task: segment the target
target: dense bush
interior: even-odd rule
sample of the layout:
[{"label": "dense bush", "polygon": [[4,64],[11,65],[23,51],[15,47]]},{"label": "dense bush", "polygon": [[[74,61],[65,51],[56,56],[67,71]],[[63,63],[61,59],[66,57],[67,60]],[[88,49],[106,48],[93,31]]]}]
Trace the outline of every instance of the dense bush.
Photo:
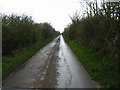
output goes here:
[{"label": "dense bush", "polygon": [[[79,19],[80,15],[76,13],[71,17],[72,23],[66,27],[63,33],[63,34],[67,39],[68,37],[68,43],[71,47],[82,63],[90,73],[93,78],[93,80],[100,81],[98,82],[104,86],[102,87],[116,87],[118,88],[120,84],[120,71],[119,73],[120,67],[120,2],[103,2],[101,5],[101,7],[98,7],[98,5],[97,0],[94,1],[96,1],[95,3],[87,2],[86,3],[86,16],[80,18]],[[87,54],[87,51],[85,50],[88,50],[93,51]],[[93,55],[96,54],[98,53],[97,57]],[[82,47],[88,47],[83,49],[82,48]],[[91,71],[94,69],[96,71]],[[101,63],[101,67],[100,65]]]},{"label": "dense bush", "polygon": [[32,18],[25,15],[20,16],[14,15],[3,15],[2,22],[3,22],[2,27],[2,39],[3,55],[13,54],[11,53],[15,52],[18,49],[20,49],[24,47],[28,47],[33,44],[37,42],[44,42],[45,39],[51,38],[58,35],[59,33],[60,32],[56,32],[54,28],[49,24],[48,23],[44,23],[38,24],[33,21]]},{"label": "dense bush", "polygon": [[89,12],[88,10],[86,14],[87,16],[80,19],[78,16],[78,14],[75,14],[72,19],[72,24],[67,27],[64,31],[64,35],[65,35],[71,39],[75,40],[84,44],[96,51],[100,51],[101,50],[106,53],[110,53],[109,54],[117,59],[120,57],[119,53],[120,49],[119,50],[120,44],[120,27],[119,23],[120,19],[120,15],[119,13],[120,7],[118,3],[112,3],[108,2],[106,3],[102,3],[101,7],[98,8],[97,4],[95,3],[88,3],[87,1],[88,8],[89,6]]}]

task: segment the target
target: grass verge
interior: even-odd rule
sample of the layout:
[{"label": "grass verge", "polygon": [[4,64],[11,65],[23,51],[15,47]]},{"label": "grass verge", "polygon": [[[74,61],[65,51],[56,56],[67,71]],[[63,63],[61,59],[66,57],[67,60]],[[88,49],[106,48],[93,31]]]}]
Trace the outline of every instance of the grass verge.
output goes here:
[{"label": "grass verge", "polygon": [[99,83],[102,87],[107,88],[120,88],[119,84],[120,85],[119,79],[120,81],[120,76],[118,72],[118,66],[117,62],[108,55],[105,55],[101,52],[96,52],[85,46],[75,41],[71,40],[67,39],[69,38],[64,37],[65,40],[75,54],[83,65],[90,75],[92,79],[93,80]]},{"label": "grass verge", "polygon": [[31,47],[24,48],[15,52],[15,54],[11,56],[12,55],[7,56],[3,56],[2,59],[2,78],[4,78],[8,75],[19,66],[22,64],[31,57],[44,46],[46,45],[54,39],[55,38],[50,38],[52,39],[46,40],[43,42],[38,42],[30,46]]}]

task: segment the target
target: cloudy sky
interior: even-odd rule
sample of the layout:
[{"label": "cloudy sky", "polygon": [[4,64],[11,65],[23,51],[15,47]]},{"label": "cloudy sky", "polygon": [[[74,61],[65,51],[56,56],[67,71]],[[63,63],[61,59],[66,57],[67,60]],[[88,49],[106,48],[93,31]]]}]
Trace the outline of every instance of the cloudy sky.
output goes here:
[{"label": "cloudy sky", "polygon": [[69,17],[70,16],[71,16],[77,11],[75,10],[79,11],[83,9],[82,5],[79,3],[83,1],[81,0],[0,0],[1,4],[0,8],[2,13],[9,14],[7,15],[14,13],[18,14],[20,15],[25,14],[29,16],[32,16],[35,22],[39,23],[46,22],[51,23],[52,26],[57,30],[61,32],[63,31],[67,24],[71,23],[71,21]]}]

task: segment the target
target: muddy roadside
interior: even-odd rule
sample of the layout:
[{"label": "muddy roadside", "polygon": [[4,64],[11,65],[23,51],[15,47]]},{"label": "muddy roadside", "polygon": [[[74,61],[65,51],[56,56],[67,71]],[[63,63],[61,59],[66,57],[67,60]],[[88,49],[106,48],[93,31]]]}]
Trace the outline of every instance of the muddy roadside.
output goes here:
[{"label": "muddy roadside", "polygon": [[49,65],[46,65],[46,69],[45,70],[40,78],[37,79],[39,80],[35,83],[35,87],[44,88],[56,88],[57,84],[58,80],[57,82],[57,77],[59,73],[58,72],[57,67],[58,69],[58,60],[59,56],[58,58],[59,47],[60,41],[60,36],[56,41],[56,43],[51,52],[48,58],[49,62],[47,64]]},{"label": "muddy roadside", "polygon": [[[32,88],[49,87],[54,87],[56,85],[57,79],[56,80],[57,74],[57,67],[56,65],[58,56],[57,56],[59,49],[59,44],[60,40],[58,36],[57,38],[44,47],[33,56],[27,61],[22,65],[19,67],[14,71],[6,78],[4,79],[2,84],[3,88]],[[49,84],[50,81],[50,86]]]}]

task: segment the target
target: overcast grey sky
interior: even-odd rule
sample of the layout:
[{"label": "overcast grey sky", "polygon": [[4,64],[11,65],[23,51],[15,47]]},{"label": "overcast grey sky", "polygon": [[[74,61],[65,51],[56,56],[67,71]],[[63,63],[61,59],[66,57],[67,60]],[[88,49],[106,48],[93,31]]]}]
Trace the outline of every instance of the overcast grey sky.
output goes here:
[{"label": "overcast grey sky", "polygon": [[7,15],[14,13],[16,13],[20,15],[23,14],[25,14],[29,16],[32,16],[35,22],[40,23],[46,22],[51,23],[52,26],[57,30],[61,32],[63,31],[67,24],[71,23],[71,21],[69,17],[70,16],[72,16],[76,11],[76,10],[78,11],[84,9],[82,8],[80,2],[83,0],[0,0],[2,8],[1,6],[0,8],[2,11],[2,13],[9,14]]}]

